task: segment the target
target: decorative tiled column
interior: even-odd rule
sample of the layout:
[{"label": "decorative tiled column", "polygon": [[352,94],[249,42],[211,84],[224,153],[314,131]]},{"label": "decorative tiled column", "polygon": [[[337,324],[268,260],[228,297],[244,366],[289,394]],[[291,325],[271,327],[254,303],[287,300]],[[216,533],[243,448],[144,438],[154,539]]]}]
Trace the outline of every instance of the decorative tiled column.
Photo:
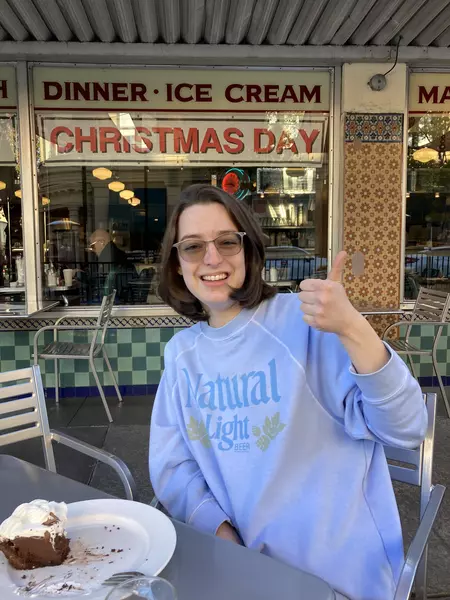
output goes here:
[{"label": "decorative tiled column", "polygon": [[[354,275],[351,268],[346,269],[344,280],[347,293],[353,303],[361,307],[396,308],[400,307],[400,291],[402,224],[402,166],[403,144],[403,114],[345,113],[344,191],[343,240],[345,249],[351,257],[357,250],[364,255],[364,273],[358,277]],[[397,320],[390,317],[371,318],[373,326],[380,332],[391,322]]]}]

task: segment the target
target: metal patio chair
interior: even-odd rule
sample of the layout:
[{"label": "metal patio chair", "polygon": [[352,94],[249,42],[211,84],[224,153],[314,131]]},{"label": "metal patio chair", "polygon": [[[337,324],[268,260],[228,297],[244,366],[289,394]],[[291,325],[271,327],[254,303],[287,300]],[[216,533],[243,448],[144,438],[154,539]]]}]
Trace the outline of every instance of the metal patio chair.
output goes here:
[{"label": "metal patio chair", "polygon": [[[58,359],[88,360],[108,418],[109,422],[113,421],[99,377],[95,367],[95,359],[103,356],[110,373],[120,404],[123,400],[104,346],[106,334],[114,304],[115,294],[115,289],[109,296],[104,295],[96,325],[61,325],[62,321],[73,317],[66,316],[61,318],[53,325],[43,327],[37,331],[34,337],[34,364],[37,365],[40,358],[47,359],[54,359],[55,365],[55,393],[56,403],[59,403],[59,378]],[[90,343],[63,342],[58,340],[58,334],[62,331],[93,331],[93,336]],[[54,340],[38,352],[38,339],[44,331],[54,331]]]},{"label": "metal patio chair", "polygon": [[126,464],[119,458],[112,454],[63,433],[50,429],[47,414],[44,391],[39,366],[34,366],[9,372],[0,373],[0,447],[34,438],[41,438],[46,468],[51,471],[56,472],[56,468],[52,442],[58,443],[73,449],[110,466],[118,475],[123,485],[127,499],[132,500],[136,498],[136,484]]},{"label": "metal patio chair", "polygon": [[414,584],[415,588],[415,599],[420,600],[427,600],[427,554],[429,537],[440,507],[446,488],[438,484],[433,486],[432,477],[436,413],[437,395],[433,393],[424,394],[428,416],[428,426],[425,439],[419,448],[412,450],[385,446],[385,452],[387,460],[402,464],[389,464],[391,479],[420,487],[420,523],[407,552],[405,561],[398,584],[394,600],[409,600]]},{"label": "metal patio chair", "polygon": [[[450,311],[450,293],[429,289],[421,287],[411,317],[411,321],[399,321],[389,326],[384,332],[382,337],[385,342],[400,355],[407,355],[413,376],[418,379],[412,356],[429,356],[432,360],[433,368],[438,380],[440,389],[447,413],[450,418],[450,406],[441,376],[438,369],[437,354],[438,345],[443,329],[449,325]],[[430,326],[435,329],[435,335],[431,349],[422,349],[410,343],[411,331],[413,327],[423,327]],[[398,326],[406,327],[406,332],[405,336],[398,339],[388,339],[388,333]]]}]

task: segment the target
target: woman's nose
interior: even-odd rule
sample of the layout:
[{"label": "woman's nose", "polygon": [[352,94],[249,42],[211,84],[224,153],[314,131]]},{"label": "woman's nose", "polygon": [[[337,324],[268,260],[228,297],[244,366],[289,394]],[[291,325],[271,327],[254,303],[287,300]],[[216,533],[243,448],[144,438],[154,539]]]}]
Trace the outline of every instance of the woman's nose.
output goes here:
[{"label": "woman's nose", "polygon": [[222,261],[222,257],[215,246],[214,242],[208,242],[207,245],[204,258],[204,263],[208,265],[217,265]]}]

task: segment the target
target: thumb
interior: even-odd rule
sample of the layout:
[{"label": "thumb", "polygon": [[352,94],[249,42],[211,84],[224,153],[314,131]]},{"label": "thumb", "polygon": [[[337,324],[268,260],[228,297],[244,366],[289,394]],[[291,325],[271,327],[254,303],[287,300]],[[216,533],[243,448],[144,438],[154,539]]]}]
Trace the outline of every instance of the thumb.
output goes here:
[{"label": "thumb", "polygon": [[330,271],[327,278],[329,280],[341,283],[344,269],[348,256],[346,251],[340,251],[336,257],[333,263]]}]

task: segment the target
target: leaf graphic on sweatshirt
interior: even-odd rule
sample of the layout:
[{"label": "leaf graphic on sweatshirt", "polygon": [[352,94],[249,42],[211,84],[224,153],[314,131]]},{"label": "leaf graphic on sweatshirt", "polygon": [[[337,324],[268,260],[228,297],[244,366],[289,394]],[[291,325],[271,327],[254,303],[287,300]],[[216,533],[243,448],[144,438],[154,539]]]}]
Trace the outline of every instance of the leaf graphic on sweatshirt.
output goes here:
[{"label": "leaf graphic on sweatshirt", "polygon": [[280,423],[280,412],[276,412],[272,418],[266,417],[264,420],[264,425],[263,430],[266,436],[272,440],[276,438],[279,433],[281,433],[286,426],[284,423]]},{"label": "leaf graphic on sweatshirt", "polygon": [[207,432],[205,424],[201,420],[197,421],[192,415],[189,422],[187,425],[187,431],[189,439],[193,441],[200,441],[202,445],[206,448],[211,448],[211,442]]},{"label": "leaf graphic on sweatshirt", "polygon": [[253,426],[252,431],[253,435],[257,437],[260,437],[261,435],[261,429],[259,427],[255,426]]},{"label": "leaf graphic on sweatshirt", "polygon": [[280,414],[278,411],[272,418],[266,417],[263,428],[264,434],[272,440],[285,428],[285,424],[280,423]]},{"label": "leaf graphic on sweatshirt", "polygon": [[263,451],[266,451],[269,446],[271,442],[270,438],[264,435],[263,434],[256,442],[257,446]]}]

